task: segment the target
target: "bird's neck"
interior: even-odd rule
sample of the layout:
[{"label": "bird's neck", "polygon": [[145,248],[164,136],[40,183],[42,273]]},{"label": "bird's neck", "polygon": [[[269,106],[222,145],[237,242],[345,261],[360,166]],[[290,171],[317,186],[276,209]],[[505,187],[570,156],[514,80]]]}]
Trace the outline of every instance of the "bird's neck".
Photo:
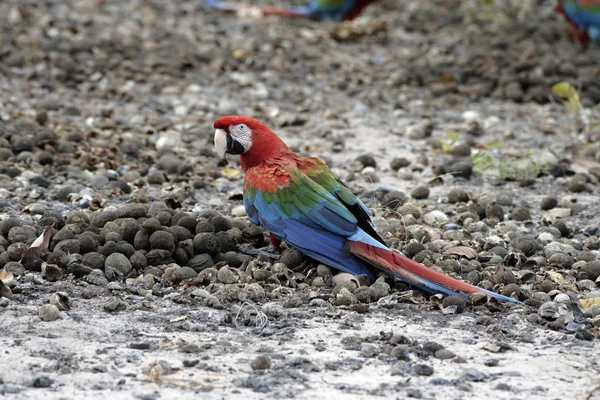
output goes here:
[{"label": "bird's neck", "polygon": [[265,160],[274,159],[289,154],[294,154],[284,142],[272,132],[267,133],[253,138],[253,142],[250,149],[244,154],[240,156],[241,165],[244,172],[258,165]]}]

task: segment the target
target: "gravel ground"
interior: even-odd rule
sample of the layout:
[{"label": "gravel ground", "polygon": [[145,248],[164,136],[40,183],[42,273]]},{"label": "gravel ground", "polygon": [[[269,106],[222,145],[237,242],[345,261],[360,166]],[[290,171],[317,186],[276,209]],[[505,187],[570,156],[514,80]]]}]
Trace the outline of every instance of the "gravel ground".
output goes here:
[{"label": "gravel ground", "polygon": [[[551,94],[551,85],[566,80],[579,89],[582,106],[589,110],[600,102],[600,48],[573,44],[564,22],[539,8],[532,11],[538,18],[512,19],[498,26],[483,20],[467,25],[459,1],[382,1],[350,25],[274,18],[239,18],[203,8],[199,1],[8,0],[0,3],[0,266],[0,395],[15,399],[140,398],[358,398],[382,397],[535,399],[558,398],[600,399],[600,225],[598,128],[585,130],[585,118],[600,120],[599,114],[578,118]],[[241,203],[242,174],[237,159],[223,164],[212,155],[212,120],[226,114],[252,115],[268,124],[298,153],[322,156],[374,212],[379,231],[392,247],[435,269],[523,301],[525,305],[505,304],[472,295],[469,299],[431,297],[383,275],[376,281],[340,274],[287,248],[275,254],[259,250],[268,243],[266,233],[248,222]]]}]

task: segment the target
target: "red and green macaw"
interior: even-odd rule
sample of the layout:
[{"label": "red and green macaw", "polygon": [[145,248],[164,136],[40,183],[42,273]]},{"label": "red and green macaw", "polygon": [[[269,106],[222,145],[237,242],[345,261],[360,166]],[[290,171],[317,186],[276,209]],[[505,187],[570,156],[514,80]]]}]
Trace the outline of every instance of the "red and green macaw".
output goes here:
[{"label": "red and green macaw", "polygon": [[451,295],[460,295],[457,291],[472,293],[482,293],[500,299],[519,303],[519,301],[450,277],[426,267],[389,248],[377,232],[371,220],[371,211],[335,176],[322,159],[297,155],[267,126],[255,119],[244,116],[224,116],[214,122],[215,133],[214,140],[216,153],[223,159],[227,153],[241,156],[241,166],[245,173],[243,198],[245,208],[251,222],[261,225],[270,232],[272,244],[278,244],[282,240],[314,259],[351,274],[365,274],[374,280],[379,269],[410,284],[430,292]]},{"label": "red and green macaw", "polygon": [[592,40],[600,43],[600,0],[557,0],[556,11],[564,15],[572,29],[575,40],[586,43]]},{"label": "red and green macaw", "polygon": [[318,20],[351,20],[357,17],[368,4],[378,0],[312,0],[306,6],[286,7],[278,7],[258,6],[242,3],[232,3],[220,0],[204,0],[205,5],[227,11],[238,12],[255,9],[259,10],[264,15],[279,15],[312,18]]}]

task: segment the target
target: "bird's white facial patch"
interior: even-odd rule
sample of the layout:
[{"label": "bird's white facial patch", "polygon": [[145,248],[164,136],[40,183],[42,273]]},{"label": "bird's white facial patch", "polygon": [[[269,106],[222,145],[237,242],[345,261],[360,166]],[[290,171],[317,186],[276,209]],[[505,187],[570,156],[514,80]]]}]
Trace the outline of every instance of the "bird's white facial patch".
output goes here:
[{"label": "bird's white facial patch", "polygon": [[243,124],[239,124],[237,125],[230,125],[229,130],[230,134],[235,141],[242,145],[244,149],[244,153],[250,149],[252,145],[252,131],[247,125]]},{"label": "bird's white facial patch", "polygon": [[224,130],[220,129],[215,130],[214,141],[214,145],[215,151],[217,154],[221,159],[225,159],[225,155],[227,150],[227,134]]}]

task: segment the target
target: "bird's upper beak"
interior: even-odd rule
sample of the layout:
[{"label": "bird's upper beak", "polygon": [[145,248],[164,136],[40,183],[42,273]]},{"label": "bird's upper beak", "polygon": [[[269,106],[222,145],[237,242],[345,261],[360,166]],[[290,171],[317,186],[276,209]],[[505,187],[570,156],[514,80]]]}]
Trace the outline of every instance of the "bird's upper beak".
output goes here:
[{"label": "bird's upper beak", "polygon": [[231,139],[224,129],[216,129],[214,137],[214,146],[216,154],[222,159],[225,159],[225,155],[229,148]]}]

